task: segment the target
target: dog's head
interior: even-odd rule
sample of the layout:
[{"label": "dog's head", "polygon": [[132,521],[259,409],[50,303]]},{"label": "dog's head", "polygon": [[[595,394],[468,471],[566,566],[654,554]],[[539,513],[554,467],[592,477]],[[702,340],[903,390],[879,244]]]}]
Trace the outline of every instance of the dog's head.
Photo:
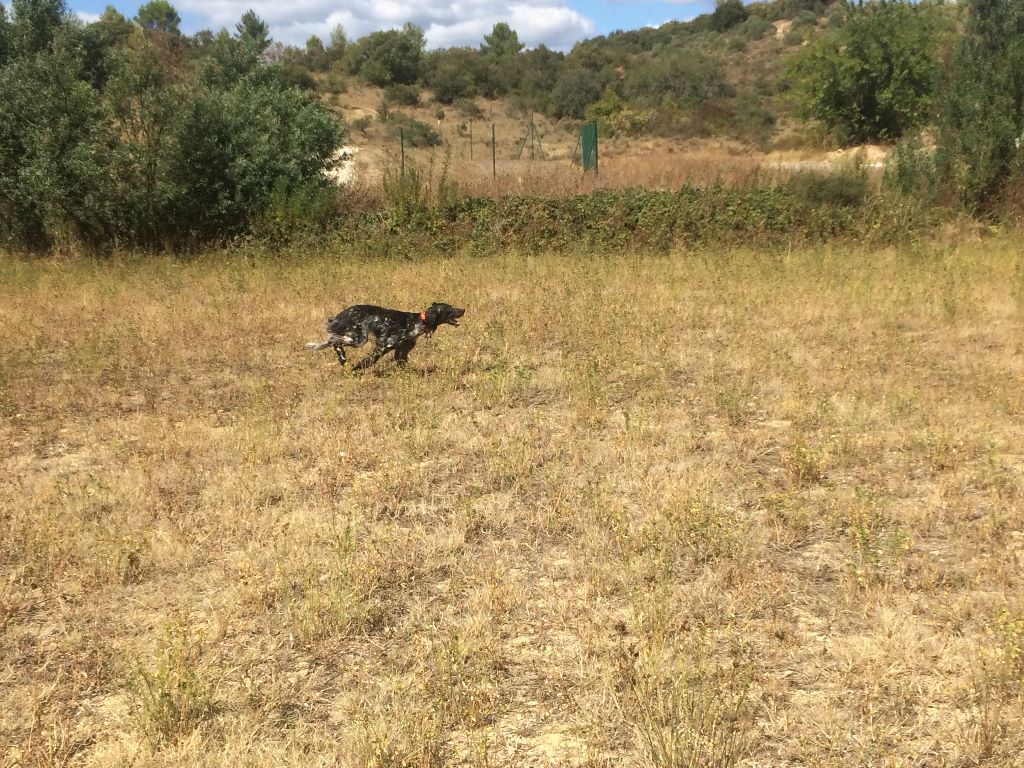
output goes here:
[{"label": "dog's head", "polygon": [[435,330],[440,324],[448,324],[454,326],[459,326],[459,319],[465,314],[465,309],[456,307],[446,303],[441,303],[435,302],[425,311],[425,323],[431,330]]}]

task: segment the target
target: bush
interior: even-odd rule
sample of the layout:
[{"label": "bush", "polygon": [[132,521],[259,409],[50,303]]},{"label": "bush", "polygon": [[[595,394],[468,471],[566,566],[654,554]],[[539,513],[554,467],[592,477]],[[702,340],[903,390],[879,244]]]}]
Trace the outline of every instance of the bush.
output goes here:
[{"label": "bush", "polygon": [[883,177],[883,185],[904,195],[909,196],[929,204],[934,204],[938,198],[939,184],[938,171],[934,151],[923,145],[919,137],[913,136],[902,141],[895,147],[888,161]]},{"label": "bush", "polygon": [[742,38],[748,41],[755,41],[759,40],[770,30],[774,31],[774,26],[761,16],[752,14],[739,26],[739,32]]},{"label": "bush", "polygon": [[414,84],[419,77],[425,42],[422,30],[408,22],[401,30],[390,30],[374,32],[346,47],[344,55],[351,73],[360,75],[371,84],[382,87],[393,84]]},{"label": "bush", "polygon": [[635,189],[601,190],[579,196],[559,198],[514,196],[491,198],[439,195],[432,204],[422,178],[401,180],[394,172],[389,183],[390,215],[382,216],[379,210],[355,214],[335,231],[352,242],[377,243],[390,252],[395,237],[427,253],[442,243],[445,251],[464,246],[486,253],[502,246],[532,251],[567,250],[606,253],[628,248],[665,252],[677,247],[704,244],[750,244],[762,247],[844,238],[882,243],[916,236],[932,223],[932,209],[903,198],[875,197],[863,182],[854,178],[852,189],[842,180],[802,179],[789,185],[740,188],[721,186],[699,187],[685,186],[674,192]]},{"label": "bush", "polygon": [[601,97],[601,86],[596,76],[588,70],[576,68],[565,71],[556,84],[550,98],[550,113],[557,118],[584,119],[586,107]]},{"label": "bush", "polygon": [[393,85],[384,88],[384,98],[390,103],[404,106],[417,107],[420,103],[420,93],[417,87],[410,85]]},{"label": "bush", "polygon": [[302,65],[291,62],[286,62],[275,66],[271,70],[276,76],[283,88],[297,88],[301,90],[312,92],[318,90],[316,81],[308,69]]},{"label": "bush", "polygon": [[837,206],[850,207],[862,205],[869,191],[867,178],[863,173],[857,172],[815,173],[807,172],[797,174],[787,181],[783,188],[810,205],[817,207]]},{"label": "bush", "polygon": [[443,143],[442,137],[427,124],[400,113],[392,113],[388,121],[391,127],[390,131],[392,136],[397,140],[402,132],[404,135],[404,140],[409,146],[418,147],[429,147],[438,146]]},{"label": "bush", "polygon": [[972,211],[989,212],[997,205],[1008,183],[1015,173],[1019,174],[1024,154],[1021,150],[1021,138],[1024,133],[1024,47],[1019,43],[1024,37],[1024,0],[973,0],[965,31],[953,58],[953,73],[940,121],[938,158],[944,174],[964,204]]},{"label": "bush", "polygon": [[454,106],[459,113],[464,117],[468,119],[479,119],[483,117],[484,113],[475,100],[470,98],[462,98],[454,101]]},{"label": "bush", "polygon": [[50,51],[18,58],[0,70],[0,101],[4,106],[5,117],[0,121],[0,240],[10,247],[44,249],[81,242],[94,247],[117,236],[123,226],[123,208],[117,199],[119,183],[110,173],[118,146],[107,107],[96,89],[82,80],[81,51],[68,36],[60,35]]},{"label": "bush", "polygon": [[59,26],[48,49],[25,56],[19,52],[0,69],[0,98],[6,113],[0,124],[0,238],[11,247],[42,249],[77,243],[100,249],[119,243],[178,248],[241,233],[270,208],[277,190],[299,195],[327,185],[322,176],[343,136],[337,120],[311,99],[283,82],[281,67],[256,68],[254,57],[229,37],[211,38],[195,77],[181,70],[164,48],[141,37],[136,46],[98,51],[105,65],[103,78],[93,64],[97,51],[86,51],[77,22]]},{"label": "bush", "polygon": [[329,94],[336,95],[348,92],[348,84],[346,79],[337,71],[331,70],[328,73],[324,82],[324,90]]},{"label": "bush", "polygon": [[477,80],[480,69],[479,56],[475,51],[468,49],[454,48],[446,50],[432,52],[428,55],[424,80],[428,88],[432,89],[434,99],[443,104],[450,104],[456,101],[472,97],[478,92]]},{"label": "bush", "polygon": [[804,117],[818,119],[831,129],[841,142],[850,144],[897,140],[907,131],[922,125],[929,117],[937,92],[941,71],[940,54],[943,42],[952,31],[949,14],[942,6],[913,5],[902,1],[852,7],[848,22],[837,29],[828,31],[791,62],[790,73],[798,112]]},{"label": "bush", "polygon": [[744,22],[748,16],[748,11],[740,0],[723,0],[717,4],[711,16],[710,27],[715,31],[720,33],[725,32]]},{"label": "bush", "polygon": [[626,73],[623,86],[624,96],[630,101],[646,107],[656,108],[671,105],[685,110],[710,99],[731,96],[733,92],[725,77],[722,67],[713,59],[697,51],[684,50],[674,54],[667,54],[645,60]]}]

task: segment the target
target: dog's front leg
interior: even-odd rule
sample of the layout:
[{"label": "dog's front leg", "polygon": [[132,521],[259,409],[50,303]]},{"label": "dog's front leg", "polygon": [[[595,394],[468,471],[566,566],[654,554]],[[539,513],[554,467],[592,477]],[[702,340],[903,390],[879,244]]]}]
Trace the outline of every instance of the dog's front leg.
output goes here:
[{"label": "dog's front leg", "polygon": [[405,365],[407,362],[408,354],[414,347],[417,339],[413,338],[405,341],[399,344],[395,347],[395,362],[399,365]]},{"label": "dog's front leg", "polygon": [[337,344],[332,347],[338,356],[339,365],[343,366],[346,364],[347,360],[346,356],[344,352],[344,348],[342,344]]}]

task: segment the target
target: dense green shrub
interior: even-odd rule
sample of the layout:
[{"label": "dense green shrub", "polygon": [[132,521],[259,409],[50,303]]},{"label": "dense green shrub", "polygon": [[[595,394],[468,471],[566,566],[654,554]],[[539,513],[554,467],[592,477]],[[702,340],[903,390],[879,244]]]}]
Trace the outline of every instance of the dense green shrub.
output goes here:
[{"label": "dense green shrub", "polygon": [[465,48],[452,48],[432,52],[425,57],[424,66],[424,83],[433,90],[435,100],[444,104],[450,104],[460,99],[472,97],[478,90],[477,82],[480,65],[480,58],[474,50]]},{"label": "dense green shrub", "polygon": [[744,244],[767,246],[845,238],[878,242],[893,242],[918,235],[933,223],[935,212],[906,197],[873,195],[858,181],[851,192],[842,182],[805,179],[792,185],[747,187],[685,186],[675,192],[634,189],[601,190],[579,196],[559,198],[519,196],[496,198],[448,196],[432,201],[423,184],[392,174],[390,199],[395,198],[387,211],[354,212],[342,222],[334,235],[348,242],[371,243],[385,253],[415,249],[421,253],[465,247],[485,253],[509,246],[525,250],[584,250],[597,254],[626,248],[660,252],[691,245]]},{"label": "dense green shrub", "polygon": [[816,39],[806,50],[793,59],[790,70],[797,107],[802,116],[820,120],[834,132],[840,141],[851,144],[898,139],[907,131],[922,125],[931,115],[941,76],[940,52],[952,31],[952,16],[943,6],[919,5],[906,2],[883,2],[852,6],[846,23]]},{"label": "dense green shrub", "polygon": [[442,137],[432,128],[426,124],[402,113],[391,112],[387,120],[389,127],[390,133],[394,139],[398,140],[400,133],[404,135],[404,140],[407,145],[415,147],[429,147],[438,146],[443,143]]},{"label": "dense green shrub", "polygon": [[748,10],[740,0],[722,0],[717,3],[714,11],[711,16],[710,26],[715,31],[720,33],[725,32],[744,22],[748,16]]},{"label": "dense green shrub", "polygon": [[419,106],[420,102],[420,92],[417,87],[409,85],[400,84],[388,86],[384,90],[384,97],[389,103],[414,107]]},{"label": "dense green shrub", "polygon": [[586,108],[600,97],[602,89],[600,81],[594,74],[587,70],[580,68],[566,69],[556,84],[550,96],[550,113],[557,118],[583,119]]},{"label": "dense green shrub", "polygon": [[[117,204],[117,183],[108,173],[117,149],[116,137],[105,106],[96,90],[81,78],[81,49],[60,33],[50,52],[41,51],[19,56],[0,70],[0,99],[5,115],[0,121],[0,238],[8,245],[30,248],[45,248],[76,241],[94,244],[110,239],[121,229],[122,209]],[[40,41],[27,36],[22,41],[26,51],[32,51]]]},{"label": "dense green shrub", "polygon": [[756,41],[761,39],[770,30],[774,31],[774,26],[761,16],[752,13],[739,27],[739,32],[743,39],[750,41]]},{"label": "dense green shrub", "polygon": [[721,65],[711,57],[694,50],[684,50],[679,52],[646,59],[626,73],[623,86],[624,95],[628,100],[647,107],[672,106],[685,109],[714,98],[732,96],[733,90],[726,79]]},{"label": "dense green shrub", "polygon": [[883,185],[909,197],[913,197],[927,204],[934,204],[937,200],[940,187],[940,181],[934,148],[925,146],[919,137],[911,136],[898,143],[894,149],[887,163],[883,177]]},{"label": "dense green shrub", "polygon": [[1013,175],[1020,172],[1024,158],[1024,44],[1024,0],[973,0],[970,4],[966,29],[953,58],[953,73],[940,120],[938,156],[941,168],[949,183],[970,210],[987,212],[997,205],[1004,189]]},{"label": "dense green shrub", "polygon": [[73,243],[101,249],[115,243],[168,247],[186,246],[243,232],[289,194],[305,200],[331,192],[323,175],[343,134],[336,119],[288,82],[286,66],[260,66],[257,57],[261,45],[258,18],[249,17],[241,37],[205,35],[195,50],[202,57],[193,72],[180,67],[181,48],[168,49],[165,37],[175,34],[173,6],[151,1],[139,11],[153,33],[131,39],[115,32],[121,22],[110,12],[97,24],[84,27],[68,15],[62,3],[15,3],[12,25],[17,31],[0,67],[0,100],[6,113],[0,123],[0,239],[8,246],[40,250]]},{"label": "dense green shrub", "polygon": [[408,22],[400,31],[394,29],[375,32],[347,46],[344,55],[350,72],[359,75],[372,84],[382,87],[393,84],[414,84],[420,75],[420,67],[425,45],[423,30]]}]

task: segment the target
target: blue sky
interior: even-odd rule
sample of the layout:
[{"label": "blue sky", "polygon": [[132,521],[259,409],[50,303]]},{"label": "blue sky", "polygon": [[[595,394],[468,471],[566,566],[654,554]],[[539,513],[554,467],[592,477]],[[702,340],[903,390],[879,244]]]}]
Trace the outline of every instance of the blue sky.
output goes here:
[{"label": "blue sky", "polygon": [[[429,47],[460,45],[478,45],[496,21],[507,21],[518,32],[521,40],[531,47],[543,42],[550,47],[566,50],[580,39],[621,29],[634,29],[671,20],[686,20],[714,8],[714,0],[667,2],[610,2],[606,0],[461,0],[448,4],[407,0],[294,0],[287,4],[274,0],[171,0],[181,16],[183,32],[190,33],[203,28],[232,27],[247,9],[252,8],[269,23],[274,40],[301,45],[312,33],[326,39],[335,25],[342,24],[351,40],[374,30],[399,26],[406,21],[413,21],[425,30]],[[104,0],[69,0],[71,9],[87,19],[94,18],[109,3]],[[110,3],[128,17],[134,16],[140,2],[116,2]]]}]

